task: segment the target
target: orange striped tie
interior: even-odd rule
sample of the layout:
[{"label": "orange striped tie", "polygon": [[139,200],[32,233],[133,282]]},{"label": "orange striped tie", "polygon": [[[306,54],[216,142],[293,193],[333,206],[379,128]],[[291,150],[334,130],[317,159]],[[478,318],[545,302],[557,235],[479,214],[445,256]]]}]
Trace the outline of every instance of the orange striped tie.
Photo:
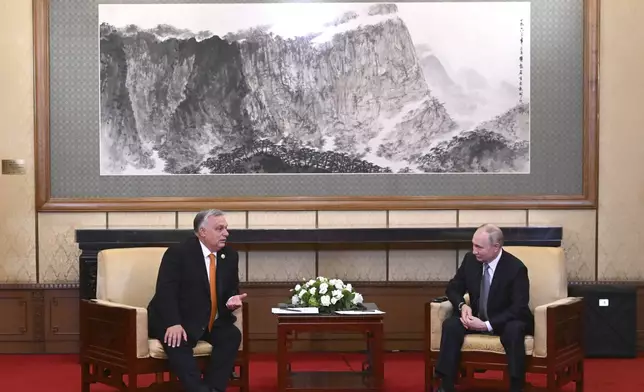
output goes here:
[{"label": "orange striped tie", "polygon": [[216,281],[216,262],[215,255],[211,253],[209,256],[210,260],[209,270],[210,276],[210,289],[211,309],[209,325],[209,330],[211,330],[217,313],[217,304]]}]

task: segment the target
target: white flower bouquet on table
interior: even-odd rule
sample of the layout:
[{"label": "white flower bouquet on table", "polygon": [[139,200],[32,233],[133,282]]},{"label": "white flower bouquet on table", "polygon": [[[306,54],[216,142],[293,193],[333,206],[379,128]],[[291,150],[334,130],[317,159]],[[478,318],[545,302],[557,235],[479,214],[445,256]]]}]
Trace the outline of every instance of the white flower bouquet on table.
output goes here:
[{"label": "white flower bouquet on table", "polygon": [[290,289],[291,295],[290,302],[292,306],[301,307],[317,307],[323,313],[332,312],[340,310],[353,310],[364,309],[363,298],[361,294],[355,291],[351,284],[345,284],[341,279],[330,279],[323,277],[318,277],[315,279],[308,280],[304,279],[302,283],[297,285],[292,289]]}]

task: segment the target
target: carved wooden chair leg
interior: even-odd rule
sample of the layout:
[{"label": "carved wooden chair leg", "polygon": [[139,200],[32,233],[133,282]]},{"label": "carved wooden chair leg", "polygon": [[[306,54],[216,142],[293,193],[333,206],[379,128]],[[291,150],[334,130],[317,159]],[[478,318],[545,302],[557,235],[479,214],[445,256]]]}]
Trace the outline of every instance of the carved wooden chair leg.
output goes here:
[{"label": "carved wooden chair leg", "polygon": [[575,383],[576,385],[576,389],[575,387],[576,392],[583,392],[584,388],[584,364],[582,359],[577,365],[577,372],[576,370],[577,378]]},{"label": "carved wooden chair leg", "polygon": [[546,388],[548,392],[555,392],[558,390],[557,383],[556,374],[554,371],[550,371],[547,375],[547,386]]},{"label": "carved wooden chair leg", "polygon": [[425,383],[426,387],[426,391],[424,392],[433,392],[434,390],[434,366],[430,366],[430,367],[425,369],[426,375],[426,379]]},{"label": "carved wooden chair leg", "polygon": [[242,386],[240,389],[240,392],[249,392],[249,374],[247,366],[240,366],[239,373],[239,375]]},{"label": "carved wooden chair leg", "polygon": [[81,366],[81,392],[90,392],[90,387],[91,383],[90,376],[90,366],[92,366],[88,363],[82,363]]},{"label": "carved wooden chair leg", "polygon": [[136,373],[129,373],[128,376],[128,392],[131,392],[138,391],[138,377]]}]

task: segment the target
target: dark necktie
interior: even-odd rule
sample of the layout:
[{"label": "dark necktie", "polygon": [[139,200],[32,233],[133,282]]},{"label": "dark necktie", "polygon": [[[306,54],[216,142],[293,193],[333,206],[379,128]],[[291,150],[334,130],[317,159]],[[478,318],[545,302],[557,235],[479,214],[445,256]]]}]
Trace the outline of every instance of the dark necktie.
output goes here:
[{"label": "dark necktie", "polygon": [[490,277],[490,267],[488,263],[484,264],[484,269],[482,277],[480,292],[479,309],[479,318],[483,321],[488,321],[487,307],[488,303],[488,298],[490,287],[491,280]]}]

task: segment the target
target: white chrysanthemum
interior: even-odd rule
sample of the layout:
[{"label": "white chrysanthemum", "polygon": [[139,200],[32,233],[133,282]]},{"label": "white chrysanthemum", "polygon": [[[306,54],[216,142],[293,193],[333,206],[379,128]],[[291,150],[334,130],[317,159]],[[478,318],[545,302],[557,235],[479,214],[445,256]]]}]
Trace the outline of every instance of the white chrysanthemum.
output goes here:
[{"label": "white chrysanthemum", "polygon": [[331,304],[331,300],[330,296],[326,295],[323,295],[320,300],[323,307],[324,306],[329,306]]}]

